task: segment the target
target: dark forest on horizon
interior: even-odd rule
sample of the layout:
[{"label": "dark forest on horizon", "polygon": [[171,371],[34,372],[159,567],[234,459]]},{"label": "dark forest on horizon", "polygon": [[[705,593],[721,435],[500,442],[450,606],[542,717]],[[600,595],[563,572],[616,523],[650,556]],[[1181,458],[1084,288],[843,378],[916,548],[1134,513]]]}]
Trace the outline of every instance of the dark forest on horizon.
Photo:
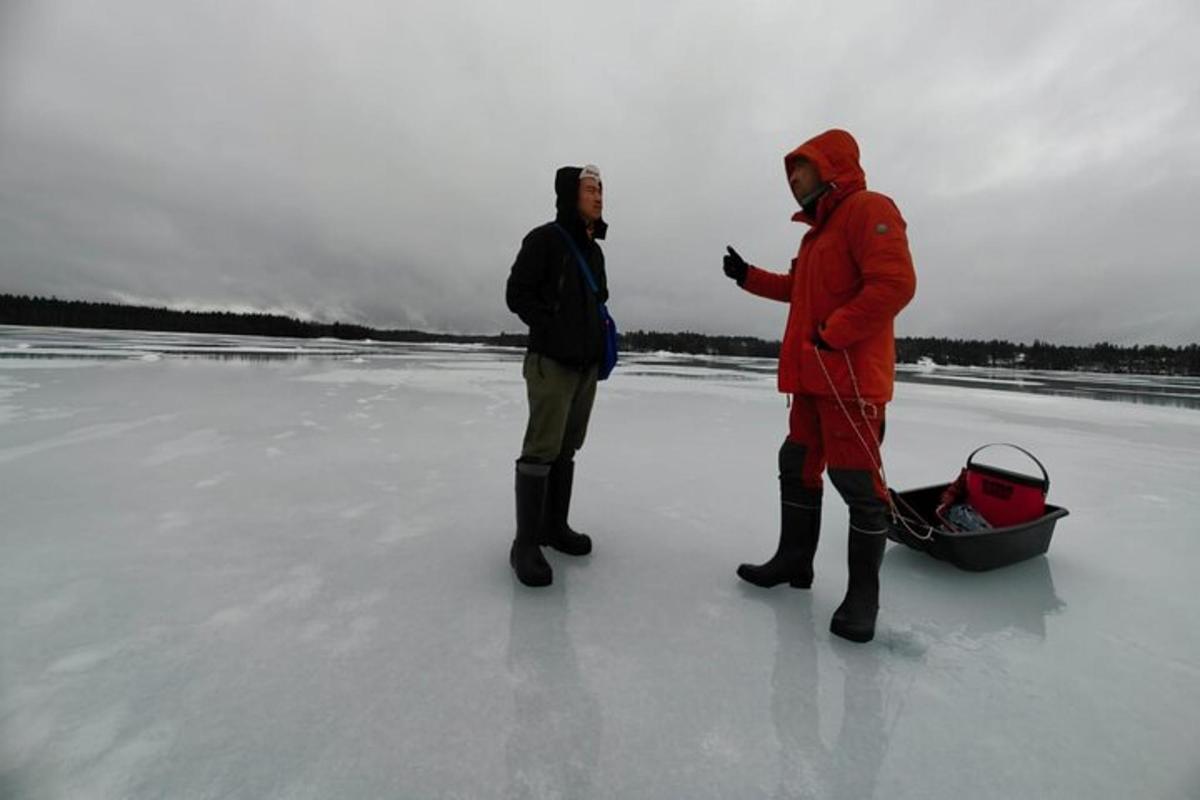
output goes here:
[{"label": "dark forest on horizon", "polygon": [[[472,343],[521,347],[527,342],[524,334],[504,333],[488,335],[450,334],[401,329],[380,329],[353,324],[304,321],[277,314],[176,310],[154,307],[0,294],[0,324],[16,325],[248,335],[303,338],[331,337],[340,339],[422,343]],[[956,339],[936,337],[901,337],[896,340],[897,362],[913,364],[928,358],[938,365],[987,366],[1011,368],[1193,376],[1200,375],[1200,346],[1118,345],[1105,342],[1084,346],[1058,345],[1036,340],[1029,344],[995,340]],[[678,353],[756,357],[777,357],[781,343],[747,336],[724,336],[685,332],[621,332],[621,349],[633,352],[668,351]]]}]

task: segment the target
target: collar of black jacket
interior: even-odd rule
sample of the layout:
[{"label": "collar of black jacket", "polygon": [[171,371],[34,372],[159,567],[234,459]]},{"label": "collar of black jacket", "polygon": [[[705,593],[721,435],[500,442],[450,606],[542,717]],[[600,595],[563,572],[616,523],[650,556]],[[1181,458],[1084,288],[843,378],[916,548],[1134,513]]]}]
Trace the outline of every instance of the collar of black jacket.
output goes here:
[{"label": "collar of black jacket", "polygon": [[[586,226],[578,211],[579,179],[582,167],[564,166],[557,170],[555,178],[556,208],[556,221],[565,227],[577,240],[584,242],[588,240]],[[608,226],[604,219],[599,219],[593,226],[593,238],[600,241],[605,238]]]}]

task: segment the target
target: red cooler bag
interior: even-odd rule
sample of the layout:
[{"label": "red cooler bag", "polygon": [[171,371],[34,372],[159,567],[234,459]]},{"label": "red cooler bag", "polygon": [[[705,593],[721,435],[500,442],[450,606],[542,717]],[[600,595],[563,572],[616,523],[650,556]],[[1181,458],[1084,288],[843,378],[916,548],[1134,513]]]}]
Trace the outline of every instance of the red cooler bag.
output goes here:
[{"label": "red cooler bag", "polygon": [[[980,447],[970,454],[964,471],[967,501],[992,525],[998,528],[1021,524],[1037,519],[1045,514],[1045,502],[1049,486],[1049,475],[1039,460],[1026,450],[1016,445],[1005,443],[991,443]],[[974,458],[980,451],[993,446],[1005,446],[1014,448],[1030,458],[1041,471],[1041,477],[1034,477],[974,462]]]}]

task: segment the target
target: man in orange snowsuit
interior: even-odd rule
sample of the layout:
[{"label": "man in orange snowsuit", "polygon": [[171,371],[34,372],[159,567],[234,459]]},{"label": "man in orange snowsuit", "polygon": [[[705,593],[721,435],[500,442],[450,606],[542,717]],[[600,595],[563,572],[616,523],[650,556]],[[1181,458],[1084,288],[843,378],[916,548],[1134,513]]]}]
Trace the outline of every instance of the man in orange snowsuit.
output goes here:
[{"label": "man in orange snowsuit", "polygon": [[813,558],[818,543],[824,469],[849,508],[848,583],[846,597],[830,621],[833,634],[861,643],[873,639],[879,596],[879,574],[888,526],[888,503],[880,453],[887,402],[892,399],[894,375],[894,318],[914,296],[915,276],[903,218],[892,199],[867,189],[855,139],[846,131],[830,129],[790,152],[784,159],[789,184],[801,208],[792,218],[810,226],[786,275],[748,265],[731,247],[724,259],[724,272],[748,292],[791,304],[779,359],[778,388],[791,396],[789,433],[779,452],[781,528],[777,553],[764,565],[740,565],[738,575],[763,588],[785,583],[797,588],[811,587]]}]

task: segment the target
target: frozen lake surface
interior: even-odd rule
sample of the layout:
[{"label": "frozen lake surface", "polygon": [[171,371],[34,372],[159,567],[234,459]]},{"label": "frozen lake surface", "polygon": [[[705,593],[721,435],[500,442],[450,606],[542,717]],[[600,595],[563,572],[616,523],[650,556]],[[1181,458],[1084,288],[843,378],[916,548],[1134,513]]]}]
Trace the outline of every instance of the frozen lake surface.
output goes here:
[{"label": "frozen lake surface", "polygon": [[[813,591],[755,589],[736,580],[737,563],[769,557],[778,529],[776,454],[788,412],[764,361],[646,355],[629,359],[600,390],[588,444],[580,454],[573,522],[595,538],[596,552],[582,560],[550,554],[556,581],[547,591],[518,586],[506,562],[513,526],[512,473],[526,414],[518,351],[0,326],[0,798],[1200,798],[1200,591],[1200,411],[1186,403],[1111,402],[1034,390],[1033,384],[1089,377],[971,373],[898,384],[885,449],[890,480],[900,490],[950,480],[976,444],[1006,440],[1031,448],[1051,471],[1051,502],[1068,507],[1047,556],[989,573],[970,574],[893,544],[884,559],[878,639],[862,647],[831,638],[827,621],[845,591],[845,510],[830,492]],[[1163,381],[1095,376],[1125,393],[1162,390]],[[995,463],[1023,469],[1020,459],[996,452]],[[1195,393],[1186,380],[1168,391]]]}]

